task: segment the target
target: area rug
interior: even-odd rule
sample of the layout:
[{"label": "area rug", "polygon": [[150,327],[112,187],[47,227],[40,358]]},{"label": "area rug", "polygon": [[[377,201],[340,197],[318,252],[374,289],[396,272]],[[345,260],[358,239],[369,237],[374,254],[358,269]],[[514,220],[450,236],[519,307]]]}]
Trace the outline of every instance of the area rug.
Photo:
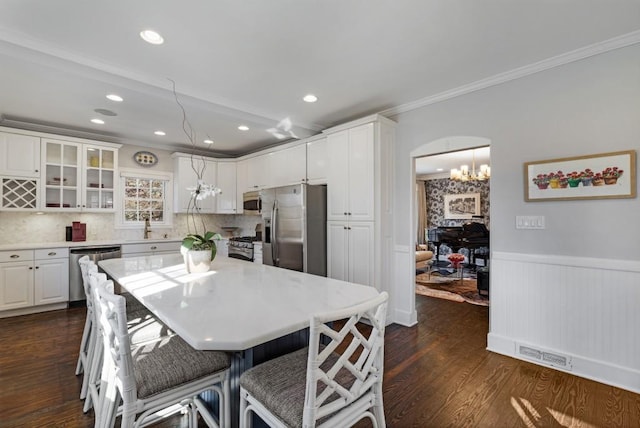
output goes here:
[{"label": "area rug", "polygon": [[429,275],[425,273],[416,276],[416,293],[422,295],[450,300],[460,302],[466,302],[477,305],[484,306],[489,306],[489,297],[478,294],[476,278],[465,278],[461,281],[459,277],[449,276],[443,276],[436,274]]}]

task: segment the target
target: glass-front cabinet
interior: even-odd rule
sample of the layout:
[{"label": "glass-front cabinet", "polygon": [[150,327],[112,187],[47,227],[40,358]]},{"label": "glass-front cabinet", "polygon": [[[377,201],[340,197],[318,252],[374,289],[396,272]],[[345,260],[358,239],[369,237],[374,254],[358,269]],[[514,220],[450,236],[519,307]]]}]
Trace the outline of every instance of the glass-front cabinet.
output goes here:
[{"label": "glass-front cabinet", "polygon": [[116,179],[115,174],[117,163],[117,149],[106,147],[84,145],[84,155],[83,159],[84,181],[85,185],[83,193],[82,204],[84,210],[113,210],[114,206],[114,200]]},{"label": "glass-front cabinet", "polygon": [[41,205],[44,210],[97,211],[113,211],[114,207],[118,147],[113,147],[54,140],[43,139],[42,150],[42,159],[44,175],[43,179],[44,183],[43,201]]},{"label": "glass-front cabinet", "polygon": [[41,157],[43,164],[44,177],[41,178],[44,183],[44,190],[43,194],[44,202],[41,207],[48,210],[66,209],[71,210],[76,210],[80,208],[81,200],[80,196],[81,174],[80,164],[81,154],[81,144],[52,140],[43,139],[42,148],[43,152]]}]

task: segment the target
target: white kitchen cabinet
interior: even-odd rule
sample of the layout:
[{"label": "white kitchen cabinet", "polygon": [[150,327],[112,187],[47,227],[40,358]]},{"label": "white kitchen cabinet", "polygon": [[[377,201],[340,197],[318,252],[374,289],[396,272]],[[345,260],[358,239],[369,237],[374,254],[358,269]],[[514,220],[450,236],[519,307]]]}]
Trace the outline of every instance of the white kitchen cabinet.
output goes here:
[{"label": "white kitchen cabinet", "polygon": [[221,193],[215,196],[216,208],[216,213],[221,214],[237,214],[237,196],[236,161],[218,161],[217,166],[217,177],[216,186],[221,189]]},{"label": "white kitchen cabinet", "polygon": [[322,138],[316,140],[307,142],[306,145],[307,182],[310,185],[327,184],[327,172],[329,161],[326,138]]},{"label": "white kitchen cabinet", "polygon": [[[201,175],[202,183],[215,186],[217,178],[217,162],[213,159],[200,156],[193,156],[186,154],[177,154],[171,155],[174,159],[174,211],[180,213],[187,213],[191,198],[192,189],[196,189],[198,182],[198,171]],[[202,213],[215,213],[216,205],[215,197],[208,197],[197,202]]]},{"label": "white kitchen cabinet", "polygon": [[254,189],[249,189],[247,180],[248,160],[244,159],[236,162],[236,186],[237,190],[236,195],[236,207],[238,215],[243,213],[243,196],[245,192],[251,191]]},{"label": "white kitchen cabinet", "polygon": [[357,222],[329,221],[327,225],[328,270],[327,275],[331,278],[367,285],[374,286],[374,222]]},{"label": "white kitchen cabinet", "polygon": [[264,154],[247,159],[246,181],[247,191],[260,190],[265,188],[272,187],[271,182],[271,176],[272,172],[271,167],[271,154]]},{"label": "white kitchen cabinet", "polygon": [[68,248],[54,248],[52,249],[42,249],[34,251],[35,258],[34,281],[34,305],[41,305],[65,302],[69,301],[69,253]]},{"label": "white kitchen cabinet", "polygon": [[33,306],[33,287],[34,283],[33,266],[33,251],[29,250],[21,251],[6,251],[0,252],[0,311],[22,308]]},{"label": "white kitchen cabinet", "polygon": [[15,314],[37,312],[37,306],[57,304],[51,309],[57,309],[65,306],[69,298],[69,256],[68,247],[32,250],[6,251],[0,252],[0,311],[23,309],[23,312],[0,312],[0,317]]},{"label": "white kitchen cabinet", "polygon": [[228,251],[229,239],[225,238],[216,241],[217,256],[221,256],[228,257]]},{"label": "white kitchen cabinet", "polygon": [[354,128],[328,135],[327,140],[328,157],[331,161],[328,171],[327,183],[328,187],[327,214],[328,220],[374,221],[374,130],[372,122]]},{"label": "white kitchen cabinet", "polygon": [[389,261],[392,257],[392,239],[393,209],[391,196],[393,159],[392,150],[395,143],[395,122],[378,115],[368,117],[332,128],[323,132],[327,137],[327,152],[330,162],[327,169],[328,271],[330,277],[371,285],[380,291],[388,291],[392,281]]},{"label": "white kitchen cabinet", "polygon": [[0,132],[0,176],[17,177],[23,177],[40,178],[40,137],[28,135]]},{"label": "white kitchen cabinet", "polygon": [[303,143],[296,146],[274,152],[270,154],[269,177],[270,181],[268,187],[277,187],[305,183],[307,175],[306,170],[306,147]]},{"label": "white kitchen cabinet", "polygon": [[32,178],[10,177],[0,177],[0,210],[23,211],[32,211],[39,209],[39,180]]},{"label": "white kitchen cabinet", "polygon": [[263,250],[262,252],[263,247],[262,242],[254,242],[253,245],[253,249],[254,251],[253,255],[254,259],[253,262],[257,264],[263,264]]},{"label": "white kitchen cabinet", "polygon": [[118,149],[116,148],[83,144],[83,166],[82,209],[85,211],[94,211],[101,212],[114,210],[114,202],[117,179],[116,173],[118,166]]},{"label": "white kitchen cabinet", "polygon": [[114,201],[116,197],[116,186],[118,149],[121,145],[100,145],[43,138],[41,148],[41,166],[42,172],[41,181],[42,193],[41,209],[48,211],[77,211],[114,212]]}]

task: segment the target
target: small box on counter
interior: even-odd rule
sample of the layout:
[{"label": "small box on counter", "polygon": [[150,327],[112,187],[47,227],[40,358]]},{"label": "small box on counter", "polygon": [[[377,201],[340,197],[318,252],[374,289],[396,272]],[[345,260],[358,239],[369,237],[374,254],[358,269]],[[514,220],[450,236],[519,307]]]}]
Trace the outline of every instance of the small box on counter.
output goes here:
[{"label": "small box on counter", "polygon": [[84,223],[76,222],[72,222],[72,237],[71,241],[76,242],[82,241],[86,241],[86,224]]}]

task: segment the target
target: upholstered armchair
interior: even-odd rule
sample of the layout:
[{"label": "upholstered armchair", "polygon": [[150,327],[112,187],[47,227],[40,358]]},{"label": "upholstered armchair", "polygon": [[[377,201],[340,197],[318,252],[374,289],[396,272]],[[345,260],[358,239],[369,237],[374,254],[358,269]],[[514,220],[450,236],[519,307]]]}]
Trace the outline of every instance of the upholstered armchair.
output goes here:
[{"label": "upholstered armchair", "polygon": [[433,252],[429,250],[427,244],[417,244],[416,247],[415,257],[416,261],[416,269],[428,269],[429,264],[432,262],[433,256]]}]

